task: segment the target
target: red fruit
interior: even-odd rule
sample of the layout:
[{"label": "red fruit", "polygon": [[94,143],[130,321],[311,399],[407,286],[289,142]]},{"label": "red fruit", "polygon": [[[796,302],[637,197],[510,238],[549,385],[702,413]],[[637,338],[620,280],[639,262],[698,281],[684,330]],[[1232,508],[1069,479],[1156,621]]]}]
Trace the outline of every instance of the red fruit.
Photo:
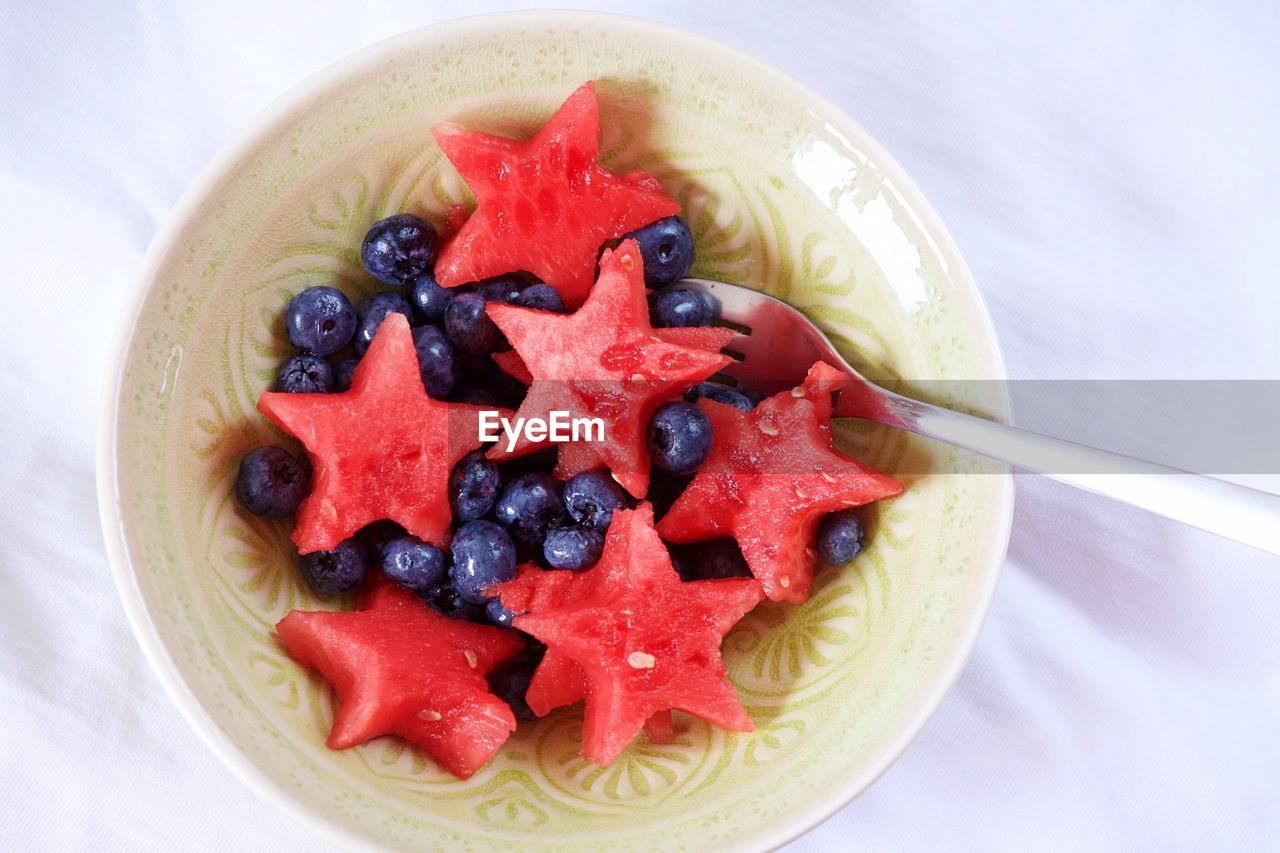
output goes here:
[{"label": "red fruit", "polygon": [[599,117],[593,82],[577,89],[534,136],[523,142],[467,130],[452,124],[440,124],[432,132],[438,144],[474,193],[479,206],[441,251],[434,270],[439,284],[450,287],[516,271],[528,271],[557,288],[569,308],[580,306],[592,286],[598,251],[604,242],[680,211],[680,205],[643,172],[615,175],[598,165]]},{"label": "red fruit", "polygon": [[806,600],[817,560],[814,545],[817,525],[825,514],[899,494],[903,488],[894,480],[835,450],[830,432],[831,394],[841,374],[822,362],[814,364],[803,386],[767,398],[749,413],[704,398],[697,402],[711,421],[714,437],[710,453],[693,480],[657,526],[662,538],[682,544],[729,535],[736,539],[751,571],[770,599],[800,602]]},{"label": "red fruit", "polygon": [[[717,353],[726,346],[737,333],[731,329],[720,327],[684,327],[682,328],[654,328],[654,334],[663,340],[680,346],[706,350]],[[501,369],[527,386],[533,381],[532,375],[519,354],[514,350],[493,353],[491,357]]]},{"label": "red fruit", "polygon": [[[668,552],[653,527],[652,508],[644,502],[636,510],[615,510],[600,561],[588,571],[566,578],[562,572],[526,573],[497,589],[506,607],[524,604],[528,611],[513,620],[516,627],[542,640],[549,647],[535,679],[548,667],[547,681],[564,681],[563,696],[575,690],[566,661],[576,663],[583,677],[586,706],[582,755],[590,761],[608,765],[655,715],[678,708],[733,731],[748,731],[753,728],[727,677],[719,651],[724,634],[762,598],[759,583],[745,578],[683,583],[672,566]],[[652,723],[652,732],[662,738],[667,721],[660,717]]]},{"label": "red fruit", "polygon": [[447,618],[422,602],[416,595],[378,577],[353,612],[291,610],[275,627],[280,641],[290,655],[302,665],[317,669],[334,688],[338,704],[327,744],[332,750],[349,748],[379,736],[395,734],[420,745],[454,775],[466,779],[488,762],[517,725],[508,705],[490,693],[484,676],[498,664],[519,654],[525,643],[513,632]]},{"label": "red fruit", "polygon": [[[650,471],[644,431],[655,408],[718,370],[730,361],[725,355],[668,342],[650,325],[644,287],[642,263],[636,243],[630,239],[602,257],[599,279],[587,302],[573,314],[561,315],[495,302],[488,305],[487,312],[514,347],[533,381],[516,417],[549,419],[551,411],[567,411],[570,418],[599,417],[605,423],[604,440],[561,443],[556,475],[565,479],[582,471],[605,466],[634,497],[644,496]],[[546,442],[534,443],[523,435],[511,452],[502,444],[488,451],[490,458],[499,459],[530,453]]]},{"label": "red fruit", "polygon": [[300,506],[293,538],[301,553],[331,549],[367,523],[389,518],[422,539],[442,546],[447,540],[451,515],[446,487],[451,469],[464,454],[480,446],[478,416],[482,407],[437,401],[425,394],[408,321],[395,312],[385,319],[353,376],[350,391],[338,394],[263,393],[257,408],[276,425],[303,443],[311,459],[314,473],[311,494]]}]

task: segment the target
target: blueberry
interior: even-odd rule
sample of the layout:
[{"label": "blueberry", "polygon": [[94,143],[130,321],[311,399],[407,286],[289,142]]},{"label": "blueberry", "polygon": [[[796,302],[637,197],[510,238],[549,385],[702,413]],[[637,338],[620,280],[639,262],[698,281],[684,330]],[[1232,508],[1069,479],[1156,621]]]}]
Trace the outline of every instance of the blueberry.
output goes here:
[{"label": "blueberry", "polygon": [[604,542],[604,535],[593,528],[577,527],[560,527],[551,530],[547,533],[543,546],[543,554],[547,563],[554,568],[560,569],[581,570],[592,566],[599,560],[603,550]]},{"label": "blueberry", "polygon": [[558,291],[550,285],[541,283],[528,286],[513,303],[524,307],[548,311],[556,313],[566,313],[566,307]]},{"label": "blueberry", "polygon": [[540,656],[535,657],[526,653],[515,659],[504,663],[490,672],[487,678],[490,691],[509,705],[517,721],[530,722],[538,718],[529,706],[525,697],[534,672],[540,660]]},{"label": "blueberry", "polygon": [[688,581],[751,577],[750,571],[737,543],[733,539],[721,538],[698,543],[670,546],[674,563],[682,579]]},{"label": "blueberry", "polygon": [[570,515],[575,522],[602,532],[608,528],[615,509],[628,507],[630,502],[625,491],[608,473],[597,470],[579,473],[568,480],[563,487],[564,501]]},{"label": "blueberry", "polygon": [[413,338],[422,380],[426,392],[433,398],[442,399],[449,395],[454,387],[456,378],[453,349],[443,332],[436,326],[426,325],[413,329]]},{"label": "blueberry", "polygon": [[561,525],[565,519],[566,513],[560,484],[548,474],[532,472],[521,475],[509,483],[502,491],[495,506],[495,518],[510,529],[514,541],[523,549],[530,552],[540,552],[548,530]]},{"label": "blueberry", "polygon": [[818,527],[816,545],[819,557],[823,562],[840,565],[849,563],[862,549],[863,530],[858,518],[851,510],[842,510],[827,515],[823,518]]},{"label": "blueberry", "polygon": [[234,488],[236,498],[244,508],[255,515],[266,518],[279,518],[292,515],[309,491],[309,476],[302,464],[284,449],[277,446],[264,446],[251,451],[241,460]]},{"label": "blueberry", "polygon": [[431,588],[424,592],[419,593],[419,596],[435,609],[450,618],[483,623],[488,621],[485,606],[465,600],[451,584],[445,584],[440,586]]},{"label": "blueberry", "polygon": [[731,406],[745,412],[750,411],[755,407],[755,402],[742,392],[714,382],[702,382],[690,389],[684,396],[687,401],[693,402],[700,398],[704,398]]},{"label": "blueberry", "polygon": [[517,302],[525,286],[525,281],[514,275],[502,275],[482,282],[477,285],[475,292],[487,301],[496,301],[511,304]]},{"label": "blueberry", "polygon": [[386,519],[382,519],[371,523],[360,529],[356,535],[366,546],[372,555],[379,556],[386,543],[395,538],[407,535],[405,530],[399,523]]},{"label": "blueberry", "polygon": [[304,354],[291,358],[285,362],[278,373],[274,389],[278,392],[297,393],[328,393],[334,389],[333,371],[329,363],[317,356]]},{"label": "blueberry", "polygon": [[297,347],[307,352],[320,356],[329,356],[346,346],[355,334],[356,312],[346,296],[334,288],[323,286],[314,286],[306,289],[292,298],[285,311],[285,323],[289,339]]},{"label": "blueberry", "polygon": [[405,535],[391,539],[382,546],[380,553],[381,569],[390,579],[404,588],[416,591],[423,591],[439,585],[446,579],[447,559],[445,553],[438,548],[411,535]]},{"label": "blueberry", "polygon": [[426,273],[414,279],[408,292],[408,300],[420,318],[426,322],[437,323],[443,320],[446,308],[459,291],[441,286],[432,274]]},{"label": "blueberry", "polygon": [[701,299],[705,306],[709,317],[713,320],[720,317],[721,311],[721,305],[719,300],[710,291],[699,289],[694,289],[693,292]]},{"label": "blueberry", "polygon": [[487,353],[478,354],[455,352],[455,362],[459,367],[459,379],[455,386],[459,401],[492,407],[517,408],[527,392],[526,386],[499,367]]},{"label": "blueberry", "polygon": [[372,341],[385,318],[392,313],[399,313],[411,319],[411,309],[407,301],[397,293],[383,292],[370,297],[361,303],[358,310],[358,323],[354,343],[357,353],[363,355]]},{"label": "blueberry", "polygon": [[709,326],[713,317],[711,307],[699,292],[683,288],[675,288],[658,292],[649,298],[651,324],[656,328]]},{"label": "blueberry", "polygon": [[673,401],[661,405],[650,419],[647,434],[647,445],[653,465],[673,473],[690,473],[705,461],[711,447],[712,429],[709,419],[696,405],[683,401]]},{"label": "blueberry", "polygon": [[376,222],[367,233],[361,249],[361,259],[366,270],[382,283],[401,286],[414,278],[430,271],[436,259],[438,235],[430,223],[413,214],[399,214]]},{"label": "blueberry", "polygon": [[477,520],[466,522],[455,531],[451,546],[453,566],[450,573],[452,585],[464,600],[483,605],[490,597],[484,592],[491,585],[511,580],[516,575],[516,552],[510,536],[502,527],[490,521]]},{"label": "blueberry", "polygon": [[360,359],[347,359],[336,362],[332,365],[333,383],[333,390],[339,392],[344,392],[350,389],[352,377],[356,368],[360,364]]},{"label": "blueberry", "polygon": [[514,613],[506,608],[499,599],[495,598],[488,601],[485,607],[486,614],[490,622],[500,627],[510,628],[515,617]]},{"label": "blueberry", "polygon": [[445,312],[445,330],[449,338],[456,347],[468,353],[489,353],[494,351],[502,344],[502,337],[497,327],[488,316],[485,310],[485,301],[483,297],[474,293],[458,294],[450,303]]},{"label": "blueberry", "polygon": [[501,484],[501,477],[497,466],[493,461],[486,458],[481,448],[467,454],[454,466],[449,479],[449,491],[451,507],[455,518],[460,521],[469,521],[481,518],[493,507]]},{"label": "blueberry", "polygon": [[666,287],[685,277],[692,265],[694,258],[694,244],[692,234],[684,221],[675,215],[654,222],[637,230],[624,235],[622,239],[636,239],[643,261],[646,286],[655,289]]},{"label": "blueberry", "polygon": [[341,541],[332,551],[318,551],[299,556],[299,568],[302,576],[310,588],[319,594],[330,594],[350,590],[361,582],[368,568],[368,552],[365,544],[354,537]]}]

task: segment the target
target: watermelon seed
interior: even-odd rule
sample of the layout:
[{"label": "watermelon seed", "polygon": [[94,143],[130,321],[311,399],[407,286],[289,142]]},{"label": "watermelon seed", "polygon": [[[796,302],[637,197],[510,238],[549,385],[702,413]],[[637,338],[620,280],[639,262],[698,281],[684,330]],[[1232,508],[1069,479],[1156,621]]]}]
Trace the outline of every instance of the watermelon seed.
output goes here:
[{"label": "watermelon seed", "polygon": [[784,575],[780,577],[778,582],[780,587],[784,589],[789,588],[791,583],[789,576]]},{"label": "watermelon seed", "polygon": [[438,712],[433,710],[424,710],[419,712],[418,717],[425,721],[438,721],[442,719],[442,715]]},{"label": "watermelon seed", "polygon": [[805,491],[796,486],[795,491],[796,496],[802,500],[807,499],[808,495]]},{"label": "watermelon seed", "polygon": [[763,421],[759,423],[759,430],[766,435],[775,436],[779,434],[779,429],[775,425]]},{"label": "watermelon seed", "polygon": [[819,472],[821,477],[827,482],[831,484],[836,484],[836,479],[826,472]]},{"label": "watermelon seed", "polygon": [[478,665],[478,659],[474,651],[468,650],[464,650],[464,656],[470,668],[475,669]]},{"label": "watermelon seed", "polygon": [[805,389],[801,386],[796,386],[791,389],[791,394],[793,397],[800,398],[805,396]]},{"label": "watermelon seed", "polygon": [[653,655],[646,653],[637,651],[628,655],[627,662],[630,667],[637,669],[653,669],[657,661]]},{"label": "watermelon seed", "polygon": [[815,549],[811,547],[806,547],[805,551],[807,556],[811,559],[817,559],[817,553]]}]

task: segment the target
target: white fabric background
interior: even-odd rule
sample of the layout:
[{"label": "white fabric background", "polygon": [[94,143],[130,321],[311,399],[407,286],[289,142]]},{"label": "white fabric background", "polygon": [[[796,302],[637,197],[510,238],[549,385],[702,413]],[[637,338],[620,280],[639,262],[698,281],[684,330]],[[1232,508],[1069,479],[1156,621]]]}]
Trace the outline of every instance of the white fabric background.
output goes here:
[{"label": "white fabric background", "polygon": [[[257,797],[199,743],[152,676],[123,618],[100,542],[94,494],[95,401],[109,335],[149,239],[194,174],[241,124],[296,81],[365,44],[435,20],[498,7],[489,3],[216,2],[169,9],[156,3],[3,0],[0,16],[0,402],[0,846],[10,849],[314,848],[321,845]],[[1280,224],[1280,14],[1274,4],[1071,3],[1055,13],[1021,4],[653,1],[615,8],[684,25],[748,50],[796,75],[852,113],[907,167],[953,231],[990,303],[1014,377],[1280,377],[1275,263]],[[971,663],[936,718],[905,757],[866,795],[795,845],[795,850],[1211,850],[1280,848],[1280,566],[1275,559],[1034,478],[1022,477],[1007,572]]]}]

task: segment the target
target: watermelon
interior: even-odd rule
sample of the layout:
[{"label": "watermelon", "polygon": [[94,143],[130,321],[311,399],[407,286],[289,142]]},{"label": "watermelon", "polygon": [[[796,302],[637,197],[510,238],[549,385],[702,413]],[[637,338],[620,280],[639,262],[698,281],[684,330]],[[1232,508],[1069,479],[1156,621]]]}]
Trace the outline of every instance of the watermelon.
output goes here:
[{"label": "watermelon", "polygon": [[[513,625],[545,643],[548,649],[535,680],[551,659],[548,681],[554,681],[540,701],[556,701],[576,689],[573,684],[550,696],[557,682],[568,682],[568,661],[576,663],[582,676],[586,704],[582,756],[595,763],[610,764],[655,715],[677,708],[733,731],[751,731],[752,725],[727,678],[719,647],[725,633],[763,597],[759,583],[749,578],[682,582],[653,526],[652,507],[643,502],[634,510],[616,510],[607,534],[604,552],[596,566],[574,577],[560,572],[526,573],[495,590],[506,606],[523,605],[525,612],[515,618]],[[652,729],[659,737],[669,733],[668,720],[659,716]]]},{"label": "watermelon", "polygon": [[657,526],[662,537],[677,544],[728,536],[735,538],[750,569],[770,599],[803,602],[807,597],[817,559],[814,543],[818,523],[825,514],[896,495],[903,489],[897,482],[835,449],[830,432],[831,394],[842,374],[820,361],[812,367],[803,385],[767,398],[749,413],[705,398],[697,402],[711,422],[714,436],[709,456],[691,482]]},{"label": "watermelon", "polygon": [[[586,575],[567,570],[545,571],[530,563],[521,566],[517,577],[499,588],[503,606],[515,613],[539,612],[578,599],[585,590],[588,579]],[[532,678],[525,696],[526,703],[535,714],[542,717],[556,708],[571,705],[586,698],[587,684],[585,673],[575,660],[555,650],[548,649]],[[666,744],[675,739],[670,710],[657,711],[645,724],[644,730],[652,742]]]},{"label": "watermelon", "polygon": [[[655,408],[728,364],[729,357],[708,350],[669,343],[650,326],[644,287],[642,261],[635,241],[627,240],[601,258],[599,279],[587,302],[573,314],[562,315],[496,302],[489,303],[487,312],[511,343],[533,381],[516,417],[548,419],[552,411],[566,411],[571,418],[598,417],[605,422],[604,441],[560,443],[556,475],[563,478],[604,465],[634,497],[645,495],[650,471],[644,431]],[[512,450],[501,444],[489,450],[489,458],[500,459],[532,453],[542,445],[523,436]]]},{"label": "watermelon", "polygon": [[330,549],[365,525],[381,519],[391,519],[424,540],[442,545],[448,541],[451,515],[447,492],[449,472],[462,456],[480,446],[478,418],[481,407],[435,400],[425,393],[409,324],[403,314],[391,313],[381,324],[367,352],[355,371],[348,392],[332,394],[263,393],[257,408],[281,429],[303,442],[314,470],[312,491],[300,506],[293,538],[301,554]]},{"label": "watermelon", "polygon": [[468,778],[490,760],[517,725],[509,706],[489,691],[485,676],[492,668],[522,652],[524,641],[513,632],[451,619],[430,608],[415,595],[378,575],[366,583],[354,612],[292,610],[275,627],[285,651],[302,665],[319,670],[336,693],[336,714],[326,745],[335,750],[348,748],[382,735],[398,735],[421,746],[445,768],[459,778]]},{"label": "watermelon", "polygon": [[680,211],[680,204],[641,171],[619,176],[604,169],[598,162],[599,110],[593,83],[588,82],[574,92],[536,134],[522,142],[443,124],[433,128],[433,137],[477,198],[477,208],[441,250],[434,270],[440,285],[451,287],[511,272],[528,271],[556,288],[570,309],[582,304],[592,285],[599,249],[605,242]]}]

